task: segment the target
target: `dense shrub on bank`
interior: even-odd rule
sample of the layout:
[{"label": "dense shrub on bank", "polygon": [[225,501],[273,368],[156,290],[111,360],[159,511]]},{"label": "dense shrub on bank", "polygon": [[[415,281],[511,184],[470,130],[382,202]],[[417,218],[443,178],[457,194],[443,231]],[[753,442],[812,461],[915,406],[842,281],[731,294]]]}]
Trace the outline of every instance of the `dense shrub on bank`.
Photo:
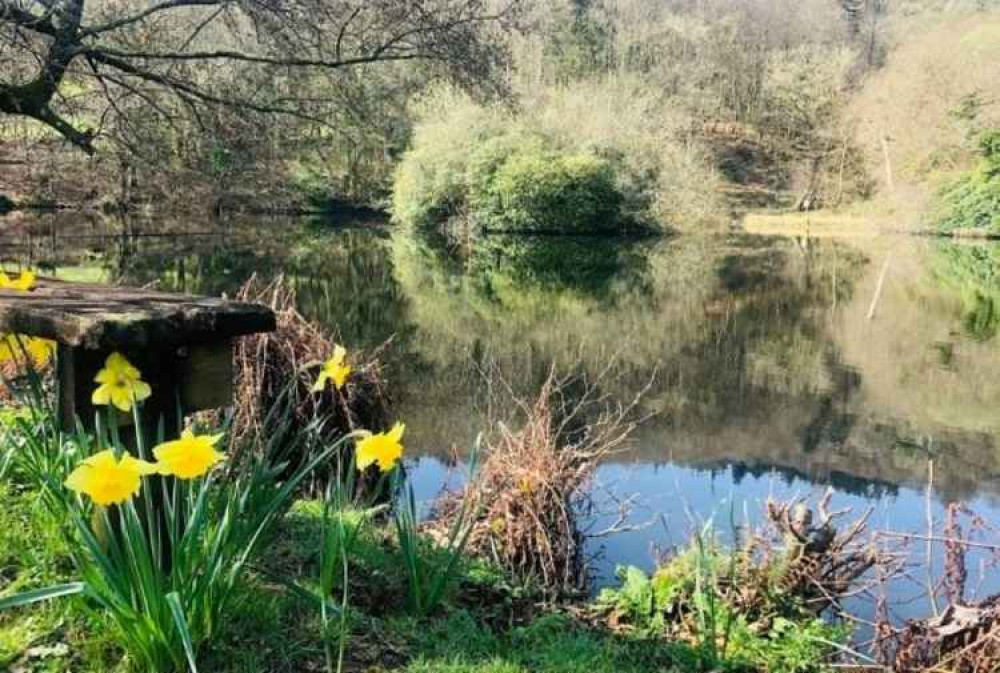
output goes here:
[{"label": "dense shrub on bank", "polygon": [[405,223],[421,226],[436,222],[456,214],[465,208],[467,197],[467,171],[471,161],[470,155],[475,148],[481,148],[499,134],[506,121],[506,114],[500,110],[483,108],[452,92],[446,92],[425,101],[420,111],[423,120],[410,149],[397,169],[393,188],[392,209],[394,218]]},{"label": "dense shrub on bank", "polygon": [[664,228],[713,219],[720,211],[716,177],[703,153],[686,134],[687,120],[633,80],[624,78],[578,83],[572,90],[553,86],[523,98],[517,112],[494,106],[483,106],[454,91],[438,92],[424,101],[411,145],[396,173],[393,196],[393,215],[399,222],[420,227],[434,226],[451,217],[462,216],[483,228],[581,233],[639,227]]},{"label": "dense shrub on bank", "polygon": [[614,172],[609,162],[588,154],[563,155],[538,152],[520,152],[510,156],[489,180],[485,180],[472,198],[481,208],[476,212],[486,226],[508,230],[553,230],[573,233],[617,228],[622,198],[614,183]]},{"label": "dense shrub on bank", "polygon": [[941,194],[941,211],[938,222],[939,229],[947,233],[961,229],[981,229],[989,233],[1000,234],[1000,129],[985,134],[980,143],[981,152],[983,157],[980,166],[961,178]]}]

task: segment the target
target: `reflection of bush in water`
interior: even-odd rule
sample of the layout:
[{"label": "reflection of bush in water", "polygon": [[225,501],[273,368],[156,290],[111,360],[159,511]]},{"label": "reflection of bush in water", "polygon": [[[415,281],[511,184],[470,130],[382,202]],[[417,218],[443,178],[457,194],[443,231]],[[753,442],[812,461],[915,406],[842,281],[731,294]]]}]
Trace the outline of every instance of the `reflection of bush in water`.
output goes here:
[{"label": "reflection of bush in water", "polygon": [[464,265],[422,237],[397,235],[395,267],[413,309],[410,315],[422,333],[434,336],[423,340],[422,352],[437,363],[453,363],[459,350],[480,344],[514,368],[511,379],[535,380],[538,374],[525,368],[547,369],[550,362],[576,363],[592,374],[602,370],[610,353],[619,351],[616,365],[623,398],[646,384],[653,370],[660,372],[646,403],[658,412],[675,412],[697,424],[724,421],[734,415],[746,415],[757,401],[766,406],[776,396],[826,395],[832,390],[837,358],[816,308],[830,306],[833,274],[841,300],[852,294],[853,280],[866,261],[828,245],[804,252],[783,242],[685,238],[625,243],[620,239],[552,237],[490,237],[483,239]]},{"label": "reflection of bush in water", "polygon": [[1000,245],[966,245],[948,242],[939,244],[935,250],[935,276],[943,285],[960,293],[963,304],[962,322],[967,336],[982,341],[993,339],[1000,329]]},{"label": "reflection of bush in water", "polygon": [[738,485],[747,477],[761,479],[779,476],[785,486],[794,487],[797,481],[811,483],[821,481],[840,492],[872,499],[879,499],[898,496],[899,486],[889,481],[859,477],[836,469],[819,474],[792,467],[749,463],[741,461],[731,461],[711,467],[718,469],[730,468],[734,485]]},{"label": "reflection of bush in water", "polygon": [[373,347],[404,328],[404,299],[393,275],[385,233],[378,230],[349,230],[333,234],[312,234],[307,231],[297,231],[282,235],[263,229],[258,237],[221,242],[211,240],[193,245],[180,252],[171,248],[136,252],[125,263],[122,275],[127,284],[140,285],[155,282],[164,290],[218,296],[224,294],[232,296],[247,278],[256,273],[264,282],[284,273],[297,293],[299,310],[356,347]]},{"label": "reflection of bush in water", "polygon": [[327,328],[335,331],[342,340],[357,347],[375,347],[394,334],[402,340],[406,336],[405,297],[395,278],[389,256],[389,241],[384,231],[342,231],[334,236],[323,235],[304,241],[291,257],[285,273],[293,274],[299,308],[307,317],[317,320]]},{"label": "reflection of bush in water", "polygon": [[756,255],[738,254],[730,254],[725,256],[718,265],[717,273],[723,290],[730,292],[751,292],[758,289],[765,289],[768,284],[774,282],[776,277],[780,276],[786,262],[785,254],[777,250],[770,250],[763,254]]},{"label": "reflection of bush in water", "polygon": [[[150,251],[137,251],[121,261],[119,274],[125,284],[138,286],[156,282],[164,291],[216,296],[224,294],[231,295],[237,291],[244,280],[255,272],[268,277],[276,273],[276,261],[269,254],[251,249],[226,245],[219,245],[209,248],[200,247],[180,252],[169,249]],[[110,254],[105,258],[110,262]]]},{"label": "reflection of bush in water", "polygon": [[554,361],[566,365],[583,361],[597,371],[606,366],[608,354],[629,343],[627,360],[635,363],[636,377],[646,381],[662,355],[661,342],[682,344],[687,338],[669,339],[668,334],[688,331],[686,322],[668,317],[698,309],[703,288],[698,270],[706,265],[692,241],[682,248],[694,248],[690,256],[674,250],[678,241],[587,237],[489,237],[476,241],[474,250],[465,252],[414,232],[396,231],[393,241],[393,269],[407,299],[410,319],[418,336],[420,355],[440,369],[435,377],[451,397],[461,380],[444,387],[445,372],[464,377],[466,357],[495,357],[513,381],[537,381]]},{"label": "reflection of bush in water", "polygon": [[632,285],[642,282],[648,273],[649,265],[648,257],[637,240],[612,237],[521,236],[490,235],[478,241],[470,260],[469,272],[487,286],[494,276],[503,276],[519,286],[574,290],[591,296],[605,296],[614,282]]}]

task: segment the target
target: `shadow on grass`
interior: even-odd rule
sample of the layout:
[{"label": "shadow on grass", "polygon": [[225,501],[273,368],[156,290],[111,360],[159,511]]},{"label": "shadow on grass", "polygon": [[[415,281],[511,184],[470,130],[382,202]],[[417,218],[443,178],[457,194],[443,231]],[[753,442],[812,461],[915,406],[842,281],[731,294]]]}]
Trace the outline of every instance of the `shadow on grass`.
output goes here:
[{"label": "shadow on grass", "polygon": [[[405,578],[384,526],[373,526],[359,539],[349,572],[350,603],[344,671],[405,671],[414,673],[635,673],[650,671],[697,671],[697,656],[688,646],[636,638],[588,627],[567,615],[538,610],[506,586],[494,570],[472,561],[463,568],[442,609],[426,620],[408,615],[405,603]],[[299,503],[288,519],[268,561],[268,571],[255,578],[255,585],[235,608],[224,641],[215,643],[203,659],[205,669],[225,673],[324,671],[323,637],[339,641],[337,624],[325,635],[316,608],[278,584],[268,583],[263,577],[280,572],[308,586],[317,572],[320,506],[314,503]]]},{"label": "shadow on grass", "polygon": [[[536,609],[531,600],[506,587],[497,571],[476,562],[465,564],[442,609],[427,619],[413,618],[406,610],[405,578],[386,526],[372,526],[357,545],[349,577],[352,606],[348,612],[344,671],[430,673],[625,673],[698,671],[698,658],[687,645],[637,638],[588,627],[569,616]],[[277,538],[271,542],[261,568],[229,608],[221,636],[199,653],[199,670],[220,673],[298,673],[326,670],[323,641],[339,642],[339,622],[325,633],[317,608],[271,577],[289,577],[308,587],[316,576],[320,535],[320,505],[304,501],[296,505]],[[56,601],[0,614],[0,670],[17,670],[26,673],[131,673],[133,669],[115,644],[115,633],[99,614],[85,610],[81,600]],[[5,506],[0,515],[0,592],[62,580],[74,575],[53,522],[44,521],[34,495],[0,486]]]}]

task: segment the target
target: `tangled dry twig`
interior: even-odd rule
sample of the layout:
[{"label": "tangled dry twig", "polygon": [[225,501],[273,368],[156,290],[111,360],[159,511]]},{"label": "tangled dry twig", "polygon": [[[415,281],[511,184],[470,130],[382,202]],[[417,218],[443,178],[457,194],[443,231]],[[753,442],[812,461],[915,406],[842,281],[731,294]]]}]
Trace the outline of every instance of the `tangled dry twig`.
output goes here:
[{"label": "tangled dry twig", "polygon": [[445,495],[438,501],[434,527],[446,527],[458,510],[462,498],[472,498],[478,504],[477,515],[467,548],[473,553],[491,559],[523,583],[534,585],[550,597],[582,591],[588,578],[583,550],[585,536],[577,521],[587,506],[590,481],[599,462],[622,447],[637,424],[632,417],[634,405],[610,405],[594,385],[575,379],[559,379],[552,370],[535,400],[515,400],[522,422],[516,429],[504,421],[496,424],[494,435],[488,440],[480,471],[462,493]]},{"label": "tangled dry twig", "polygon": [[[323,440],[328,443],[358,429],[377,431],[387,428],[390,418],[390,403],[378,351],[363,360],[353,351],[351,357],[354,373],[340,392],[331,386],[319,394],[310,391],[317,374],[317,367],[332,354],[335,341],[331,335],[301,315],[296,308],[295,290],[284,276],[266,283],[253,275],[240,290],[236,299],[268,305],[277,315],[277,329],[274,333],[253,335],[238,341],[235,352],[236,384],[234,399],[235,412],[231,432],[234,450],[244,450],[257,444],[267,412],[293,381],[298,381],[295,391],[294,420],[298,427],[304,427],[317,418],[323,419]],[[311,487],[320,486],[327,473],[319,469]]]},{"label": "tangled dry twig", "polygon": [[834,492],[828,489],[817,504],[815,512],[801,500],[781,503],[772,500],[767,503],[768,519],[785,541],[785,551],[781,559],[778,583],[782,590],[803,600],[810,609],[818,614],[837,603],[843,596],[856,591],[856,582],[875,566],[887,567],[894,561],[890,556],[882,553],[872,541],[866,539],[867,523],[873,509],[869,508],[858,518],[841,531],[835,525],[836,520],[848,514],[849,510],[830,511],[829,506]]},{"label": "tangled dry twig", "polygon": [[[922,673],[926,671],[939,671],[943,673],[985,673],[1000,670],[1000,595],[993,595],[978,601],[966,601],[966,586],[968,578],[967,557],[970,547],[989,550],[994,554],[1000,553],[1000,546],[970,539],[972,533],[990,528],[983,520],[962,504],[950,503],[947,508],[943,529],[938,536],[931,525],[926,535],[908,537],[922,540],[928,544],[941,544],[944,549],[944,571],[938,587],[932,587],[935,593],[941,588],[949,604],[930,618],[910,620],[900,630],[893,630],[891,641],[895,646],[892,658],[892,670],[901,673]],[[969,525],[963,529],[961,516],[967,517]]]}]

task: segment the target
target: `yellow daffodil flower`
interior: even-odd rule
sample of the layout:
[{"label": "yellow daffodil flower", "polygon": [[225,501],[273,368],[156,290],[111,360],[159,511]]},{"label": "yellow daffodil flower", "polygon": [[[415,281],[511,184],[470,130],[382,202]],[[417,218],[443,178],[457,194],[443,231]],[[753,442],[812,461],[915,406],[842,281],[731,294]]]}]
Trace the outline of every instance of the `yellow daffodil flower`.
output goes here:
[{"label": "yellow daffodil flower", "polygon": [[381,471],[386,472],[392,469],[403,455],[404,449],[401,441],[405,427],[402,423],[397,422],[388,433],[379,433],[375,434],[369,433],[358,442],[356,448],[356,459],[357,467],[362,470],[373,464],[377,464]]},{"label": "yellow daffodil flower", "polygon": [[13,280],[5,273],[0,270],[0,289],[5,289],[26,292],[31,290],[35,287],[36,276],[32,271],[22,271],[17,280]]},{"label": "yellow daffodil flower", "polygon": [[67,488],[90,497],[96,505],[105,506],[123,503],[134,497],[140,490],[142,476],[156,474],[157,466],[151,463],[137,459],[126,453],[117,460],[113,451],[106,450],[87,458],[69,475],[64,484]]},{"label": "yellow daffodil flower", "polygon": [[92,396],[92,405],[106,405],[111,404],[123,412],[130,412],[135,402],[147,399],[152,393],[151,387],[141,380],[141,375],[138,369],[131,365],[126,358],[119,353],[115,352],[108,357],[104,368],[99,371],[95,378],[95,382],[100,384]]},{"label": "yellow daffodil flower", "polygon": [[314,393],[324,391],[328,381],[332,380],[336,388],[339,390],[343,387],[352,371],[350,365],[346,364],[346,350],[343,346],[337,345],[335,347],[333,356],[324,364],[312,389]]},{"label": "yellow daffodil flower", "polygon": [[185,430],[179,439],[161,444],[154,448],[153,452],[156,459],[160,474],[174,476],[181,479],[191,479],[199,477],[205,474],[217,463],[224,460],[225,456],[214,448],[224,435],[195,435],[189,430]]},{"label": "yellow daffodil flower", "polygon": [[41,368],[49,362],[56,349],[56,343],[50,340],[13,334],[0,334],[0,364],[19,361],[26,354],[35,368]]}]

